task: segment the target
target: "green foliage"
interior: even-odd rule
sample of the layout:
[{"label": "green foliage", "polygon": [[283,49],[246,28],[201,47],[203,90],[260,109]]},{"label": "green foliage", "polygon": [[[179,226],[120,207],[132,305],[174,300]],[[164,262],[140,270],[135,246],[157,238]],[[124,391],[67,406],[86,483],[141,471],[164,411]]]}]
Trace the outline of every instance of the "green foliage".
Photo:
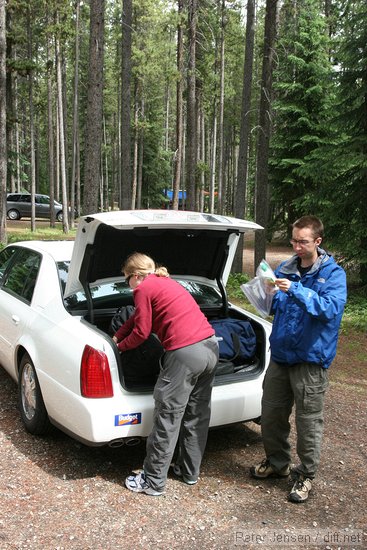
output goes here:
[{"label": "green foliage", "polygon": [[226,287],[230,299],[236,301],[236,302],[244,300],[244,295],[240,287],[243,284],[249,281],[250,277],[244,273],[230,273]]},{"label": "green foliage", "polygon": [[[358,268],[360,281],[367,284],[367,244],[365,239],[367,191],[367,65],[367,3],[348,0],[333,5],[332,29],[336,25],[334,43],[327,43],[325,29],[326,20],[320,21],[318,1],[308,0],[298,4],[296,35],[292,26],[294,2],[288,1],[284,3],[279,50],[280,60],[276,83],[277,96],[275,104],[276,113],[271,164],[271,177],[273,188],[274,229],[304,214],[313,213],[323,220],[326,230],[327,244],[337,251],[344,268]],[[335,65],[332,72],[328,57],[332,45],[334,49]],[[338,9],[344,14],[342,19],[337,17]]]},{"label": "green foliage", "polygon": [[332,70],[328,57],[328,45],[326,35],[325,21],[320,13],[318,0],[306,0],[296,5],[292,0],[285,0],[282,10],[278,46],[279,63],[276,70],[274,87],[276,94],[274,105],[275,115],[275,128],[272,142],[271,169],[270,173],[275,209],[285,208],[285,217],[292,220],[307,212],[302,199],[308,193],[313,193],[317,187],[316,180],[318,173],[309,163],[308,155],[323,143],[329,139],[328,119],[334,94],[331,76]]},{"label": "green foliage", "polygon": [[344,314],[342,322],[342,329],[344,332],[350,329],[359,330],[357,331],[366,332],[367,330],[367,317],[366,313],[367,309],[367,288],[364,286],[364,290],[354,291],[349,295]]}]

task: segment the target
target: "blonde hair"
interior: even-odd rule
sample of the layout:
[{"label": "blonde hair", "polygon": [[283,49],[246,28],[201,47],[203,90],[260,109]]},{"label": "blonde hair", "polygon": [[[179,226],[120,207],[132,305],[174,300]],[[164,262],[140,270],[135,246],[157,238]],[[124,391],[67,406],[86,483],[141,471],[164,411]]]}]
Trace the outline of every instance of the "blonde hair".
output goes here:
[{"label": "blonde hair", "polygon": [[125,262],[122,268],[122,271],[126,278],[127,277],[136,274],[140,275],[144,277],[148,275],[153,273],[160,277],[168,277],[169,275],[168,270],[163,266],[157,266],[152,258],[142,253],[135,252],[128,257]]}]

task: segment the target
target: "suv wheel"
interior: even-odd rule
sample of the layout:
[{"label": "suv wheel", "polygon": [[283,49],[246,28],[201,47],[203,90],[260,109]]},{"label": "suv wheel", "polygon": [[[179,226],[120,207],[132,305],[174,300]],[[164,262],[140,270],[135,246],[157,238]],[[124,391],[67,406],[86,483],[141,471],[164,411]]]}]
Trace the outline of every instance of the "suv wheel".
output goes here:
[{"label": "suv wheel", "polygon": [[62,222],[63,220],[63,215],[62,211],[61,211],[57,213],[56,218],[58,222]]},{"label": "suv wheel", "polygon": [[19,220],[20,218],[20,214],[18,210],[14,209],[10,209],[7,213],[8,218],[11,220]]}]

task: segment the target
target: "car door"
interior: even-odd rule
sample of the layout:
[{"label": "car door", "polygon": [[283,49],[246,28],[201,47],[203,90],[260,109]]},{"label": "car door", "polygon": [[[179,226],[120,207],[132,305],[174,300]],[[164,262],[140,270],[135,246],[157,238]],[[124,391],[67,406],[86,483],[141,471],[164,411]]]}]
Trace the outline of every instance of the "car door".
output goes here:
[{"label": "car door", "polygon": [[0,364],[16,379],[16,348],[20,337],[31,323],[34,314],[31,308],[33,293],[42,257],[36,252],[29,249],[17,247],[7,247],[0,255]]},{"label": "car door", "polygon": [[22,217],[31,217],[31,195],[29,194],[25,194],[21,196],[18,205],[19,203],[19,210]]},{"label": "car door", "polygon": [[48,196],[42,195],[36,195],[35,197],[35,201],[36,217],[45,218],[49,218],[50,216],[50,199]]}]

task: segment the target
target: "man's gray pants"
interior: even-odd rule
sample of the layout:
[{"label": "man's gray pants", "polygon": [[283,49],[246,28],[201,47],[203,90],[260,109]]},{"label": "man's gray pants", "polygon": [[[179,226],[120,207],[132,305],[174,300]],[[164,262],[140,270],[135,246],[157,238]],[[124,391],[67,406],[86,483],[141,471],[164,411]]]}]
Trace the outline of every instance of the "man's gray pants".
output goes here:
[{"label": "man's gray pants", "polygon": [[210,403],[215,370],[218,360],[218,344],[214,336],[198,343],[165,353],[162,360],[162,367],[154,391],[155,406],[152,431],[147,440],[147,454],[143,466],[147,482],[154,489],[162,492],[165,486],[169,467],[178,441],[178,456],[176,462],[181,468],[182,474],[189,480],[198,480],[201,462],[206,444],[210,418]]},{"label": "man's gray pants", "polygon": [[296,472],[313,479],[319,466],[324,418],[323,413],[325,392],[328,385],[328,374],[326,369],[311,363],[301,363],[293,365],[278,364],[271,360],[264,381],[262,403],[261,426],[262,435],[266,456],[275,470],[280,470],[291,463],[291,455],[289,442],[290,424],[289,419],[295,403],[295,419],[297,434],[297,453],[301,463],[295,468]]}]

